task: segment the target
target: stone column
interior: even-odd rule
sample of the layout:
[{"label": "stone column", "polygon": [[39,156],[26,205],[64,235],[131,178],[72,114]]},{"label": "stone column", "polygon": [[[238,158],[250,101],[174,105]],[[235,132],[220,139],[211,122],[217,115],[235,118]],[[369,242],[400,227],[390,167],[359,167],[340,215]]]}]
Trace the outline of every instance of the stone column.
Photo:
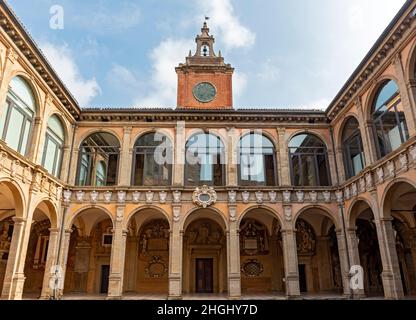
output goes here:
[{"label": "stone column", "polygon": [[53,287],[51,287],[50,282],[54,280],[56,269],[54,266],[57,260],[57,256],[59,244],[59,229],[49,229],[50,234],[49,235],[49,242],[46,262],[42,290],[41,295],[41,299],[49,299],[53,293]]},{"label": "stone column", "polygon": [[69,250],[72,231],[71,229],[66,229],[63,236],[61,247],[61,251],[59,257],[58,256],[59,261],[59,265],[61,269],[62,275],[61,273],[61,278],[60,280],[61,282],[56,294],[56,298],[59,298],[63,296],[63,294],[65,283],[66,274],[68,257]]},{"label": "stone column", "polygon": [[[348,228],[346,232],[347,240],[350,262],[351,267],[354,266],[361,266],[359,251],[358,246],[357,231],[357,227],[352,227],[354,228]],[[353,291],[352,293],[356,298],[365,297],[365,291],[363,287],[362,289],[351,290]],[[348,281],[348,287],[350,286],[349,279]],[[349,275],[349,271],[348,269],[348,273]],[[364,278],[364,273],[363,276]],[[345,293],[345,288],[344,291]]]},{"label": "stone column", "polygon": [[336,230],[338,250],[339,259],[340,267],[341,278],[343,289],[343,295],[346,297],[350,297],[351,293],[349,279],[349,271],[350,267],[348,262],[348,254],[346,246],[347,246],[345,237],[343,231],[339,229],[340,230]]},{"label": "stone column", "polygon": [[[68,184],[71,185],[75,185],[76,183],[77,172],[79,157],[79,145],[74,145],[73,147],[73,151],[71,155],[72,161],[71,159],[71,164],[68,168],[69,172]],[[77,137],[78,127],[76,124],[74,128],[75,134],[74,132],[75,137]],[[78,139],[75,139],[74,143],[78,143],[75,141]]]},{"label": "stone column", "polygon": [[403,109],[405,115],[407,126],[409,133],[410,138],[416,134],[416,118],[415,114],[416,110],[412,106],[410,101],[410,97],[411,93],[406,84],[405,76],[400,53],[398,53],[393,60],[393,64],[398,82],[397,85],[398,85]]},{"label": "stone column", "polygon": [[129,271],[127,279],[125,279],[125,291],[137,291],[137,266],[139,251],[139,240],[138,236],[134,235],[135,236],[128,237],[129,249],[128,253],[126,256],[126,269]]},{"label": "stone column", "polygon": [[357,111],[358,119],[360,132],[364,151],[366,164],[374,163],[377,159],[377,155],[376,148],[374,144],[373,135],[373,127],[370,120],[368,123],[363,111],[361,100],[358,96],[354,101]]},{"label": "stone column", "polygon": [[238,133],[235,128],[230,128],[227,132],[227,155],[225,164],[227,168],[228,177],[227,186],[234,187],[238,186],[238,154],[239,146]]},{"label": "stone column", "polygon": [[335,154],[332,148],[330,147],[328,147],[328,152],[327,150],[328,158],[329,171],[330,177],[330,183],[332,183],[332,185],[336,185],[337,183],[337,175],[335,161]]},{"label": "stone column", "polygon": [[42,127],[43,121],[41,117],[37,117],[34,119],[34,123],[31,136],[29,136],[28,145],[27,144],[28,157],[30,160],[37,164],[41,164],[41,157],[39,160],[38,157],[39,144],[40,140],[42,131]]},{"label": "stone column", "polygon": [[182,259],[183,253],[183,231],[180,226],[181,212],[182,208],[181,205],[173,205],[173,215],[172,228],[170,232],[169,260],[169,296],[168,298],[173,300],[182,298],[182,271],[183,263]]},{"label": "stone column", "polygon": [[173,179],[173,187],[182,187],[184,183],[184,175],[185,153],[186,134],[185,131],[185,123],[186,122],[182,121],[177,122],[175,142],[174,148],[174,152]]},{"label": "stone column", "polygon": [[292,205],[285,205],[284,208],[285,221],[281,231],[282,235],[283,249],[284,258],[285,278],[286,294],[289,299],[294,298],[300,297],[299,274],[298,260],[296,240],[296,232],[292,223]]},{"label": "stone column", "polygon": [[71,149],[69,145],[65,145],[62,150],[62,158],[61,169],[59,173],[60,177],[62,181],[67,182],[67,178],[68,174],[70,160],[71,156],[71,152],[70,151]]},{"label": "stone column", "polygon": [[229,229],[227,233],[227,253],[228,259],[227,263],[228,271],[228,291],[229,299],[241,299],[241,283],[240,260],[240,253],[239,232],[239,228],[236,216],[236,209],[237,209],[235,205],[229,205],[229,214],[230,220]]},{"label": "stone column", "polygon": [[122,144],[120,155],[119,163],[118,180],[120,186],[130,186],[131,182],[132,164],[132,153],[130,152],[132,127],[124,127],[123,139]]},{"label": "stone column", "polygon": [[335,155],[338,167],[340,183],[344,183],[347,179],[345,172],[346,171],[345,168],[344,163],[343,150],[341,146],[336,147],[336,151]]},{"label": "stone column", "polygon": [[126,240],[128,232],[123,229],[123,222],[125,206],[123,205],[117,205],[117,212],[113,230],[113,239],[111,251],[110,268],[109,285],[109,289],[107,299],[121,299],[123,292],[124,269]]},{"label": "stone column", "polygon": [[286,132],[284,127],[280,128],[281,127],[277,128],[278,135],[278,139],[280,144],[280,148],[277,148],[277,152],[279,153],[279,158],[278,156],[279,161],[278,165],[280,168],[280,177],[279,175],[280,180],[279,181],[280,185],[285,186],[290,186],[291,184],[291,176],[289,162],[290,164],[289,157],[288,144],[286,140]]},{"label": "stone column", "polygon": [[396,249],[394,233],[392,225],[392,218],[380,218],[375,216],[375,222],[377,230],[377,234],[382,262],[383,269],[382,276],[383,287],[385,296],[388,299],[400,299],[404,297],[404,293],[401,279],[400,270]]},{"label": "stone column", "polygon": [[20,260],[20,253],[22,249],[23,245],[25,229],[26,225],[26,220],[21,218],[14,217],[14,226],[11,244],[10,246],[6,269],[1,297],[2,299],[9,300],[21,299],[25,277],[23,273],[18,273],[18,268]]}]

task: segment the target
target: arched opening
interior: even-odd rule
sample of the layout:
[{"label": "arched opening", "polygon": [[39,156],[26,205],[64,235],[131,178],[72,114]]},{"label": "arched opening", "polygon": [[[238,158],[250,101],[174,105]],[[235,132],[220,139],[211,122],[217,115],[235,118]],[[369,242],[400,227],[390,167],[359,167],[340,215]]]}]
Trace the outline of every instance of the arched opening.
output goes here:
[{"label": "arched opening", "polygon": [[154,295],[162,299],[166,298],[168,294],[169,245],[170,235],[170,229],[169,222],[164,214],[157,209],[149,208],[145,208],[136,213],[130,220],[128,226],[128,233],[126,245],[126,254],[124,278],[124,291],[126,296],[133,295]]},{"label": "arched opening", "polygon": [[320,208],[308,208],[300,214],[296,222],[296,236],[297,250],[299,269],[299,282],[301,294],[342,294],[343,290],[341,264],[338,249],[338,243],[335,224],[327,212]]},{"label": "arched opening", "polygon": [[33,214],[32,222],[26,256],[24,272],[26,279],[24,285],[23,297],[28,298],[37,299],[41,297],[44,281],[45,274],[49,273],[47,261],[48,262],[50,252],[50,248],[55,247],[57,238],[50,237],[50,228],[56,228],[56,220],[57,216],[53,205],[48,202],[44,201],[38,205]]},{"label": "arched opening", "polygon": [[239,152],[239,179],[240,185],[249,186],[277,186],[276,154],[275,147],[271,141],[266,137],[262,135],[254,133],[246,135],[240,139]]},{"label": "arched opening", "polygon": [[272,213],[265,209],[261,208],[256,208],[246,213],[240,223],[240,253],[241,275],[241,289],[243,295],[257,294],[276,295],[283,295],[285,291],[285,286],[283,280],[285,276],[284,269],[282,240],[281,233],[281,225],[278,220]]},{"label": "arched opening", "polygon": [[33,125],[37,110],[34,94],[32,89],[25,79],[20,76],[15,76],[10,83],[6,99],[6,103],[0,119],[0,129],[1,139],[5,141],[7,145],[18,152],[23,155],[28,155],[30,150],[30,143]]},{"label": "arched opening", "polygon": [[83,141],[80,147],[78,163],[77,177],[76,181],[78,186],[112,186],[117,184],[119,155],[120,149],[120,144],[117,138],[112,134],[104,132],[92,134]]},{"label": "arched opening", "polygon": [[392,222],[398,260],[399,270],[405,295],[416,295],[416,244],[414,240],[416,235],[416,188],[407,182],[398,182],[390,187],[386,195],[383,206],[383,215],[394,218]]},{"label": "arched opening", "polygon": [[381,274],[383,270],[376,227],[373,212],[369,205],[364,201],[357,201],[351,211],[352,224],[356,227],[356,238],[355,240],[358,248],[359,265],[363,268],[364,276],[364,291],[366,296],[372,297],[376,296],[380,297],[384,296],[383,284],[382,281]]},{"label": "arched opening", "polygon": [[108,291],[111,253],[113,236],[113,225],[110,216],[100,208],[89,208],[78,214],[73,221],[72,226],[72,231],[68,253],[64,291],[65,295],[89,295],[93,296],[106,295]]},{"label": "arched opening", "polygon": [[289,154],[292,178],[292,184],[295,186],[330,186],[330,178],[328,158],[326,145],[317,136],[310,134],[303,133],[297,135],[290,140],[289,145]]},{"label": "arched opening", "polygon": [[378,159],[383,157],[400,147],[400,145],[409,139],[409,135],[399,89],[396,82],[393,80],[388,80],[383,83],[378,90],[373,102],[372,109],[372,116],[374,136],[374,141],[377,147]]},{"label": "arched opening", "polygon": [[48,121],[48,125],[45,138],[44,150],[42,160],[42,166],[51,174],[59,178],[61,173],[62,158],[63,154],[63,149],[65,142],[65,133],[64,128],[61,121],[58,116],[52,115]]},{"label": "arched opening", "polygon": [[173,153],[172,144],[170,140],[167,136],[160,133],[149,133],[138,138],[134,146],[133,171],[133,175],[132,184],[135,186],[166,186],[171,185],[172,173]]},{"label": "arched opening", "polygon": [[357,175],[362,171],[365,166],[365,160],[363,146],[359,127],[359,123],[355,117],[350,117],[346,122],[343,130],[342,137],[342,146],[344,161],[345,174],[348,179],[353,177]]},{"label": "arched opening", "polygon": [[183,247],[183,293],[186,294],[222,294],[227,292],[227,248],[225,232],[225,227],[222,220],[217,213],[207,209],[200,209],[190,215],[187,220],[184,228]]},{"label": "arched opening", "polygon": [[13,242],[19,241],[19,236],[15,234],[15,218],[22,218],[23,212],[23,201],[19,191],[12,183],[6,182],[0,182],[0,258],[0,292],[2,297],[7,298],[9,293],[8,290],[11,283],[11,274],[16,256],[10,256],[11,252],[10,251]]},{"label": "arched opening", "polygon": [[225,159],[224,146],[220,138],[214,135],[205,133],[201,133],[192,136],[187,142],[185,153],[186,157],[185,164],[185,185],[190,186],[199,186],[204,185],[217,186],[221,186],[225,185]]}]

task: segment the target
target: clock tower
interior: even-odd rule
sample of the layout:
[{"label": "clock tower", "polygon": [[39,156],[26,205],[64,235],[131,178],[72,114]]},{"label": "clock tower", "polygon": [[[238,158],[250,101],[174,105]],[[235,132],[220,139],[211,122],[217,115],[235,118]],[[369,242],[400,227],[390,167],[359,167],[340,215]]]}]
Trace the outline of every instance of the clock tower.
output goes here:
[{"label": "clock tower", "polygon": [[209,34],[209,29],[205,20],[201,30],[201,34],[196,37],[196,51],[194,55],[190,51],[185,63],[182,63],[175,69],[178,76],[177,103],[177,108],[182,109],[233,109],[232,86],[232,78],[234,70],[230,64],[225,64],[223,59],[219,50],[218,56],[214,51],[214,44],[215,40],[213,36]]}]

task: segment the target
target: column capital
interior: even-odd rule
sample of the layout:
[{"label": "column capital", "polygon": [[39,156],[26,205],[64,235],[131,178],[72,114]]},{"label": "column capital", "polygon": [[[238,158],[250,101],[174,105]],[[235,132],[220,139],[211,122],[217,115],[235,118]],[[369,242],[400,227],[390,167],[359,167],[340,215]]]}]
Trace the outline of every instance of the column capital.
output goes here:
[{"label": "column capital", "polygon": [[50,228],[48,229],[51,235],[53,233],[58,234],[60,232],[60,228]]},{"label": "column capital", "polygon": [[27,219],[20,217],[13,217],[12,220],[14,221],[15,225],[22,224],[24,224],[27,220]]}]

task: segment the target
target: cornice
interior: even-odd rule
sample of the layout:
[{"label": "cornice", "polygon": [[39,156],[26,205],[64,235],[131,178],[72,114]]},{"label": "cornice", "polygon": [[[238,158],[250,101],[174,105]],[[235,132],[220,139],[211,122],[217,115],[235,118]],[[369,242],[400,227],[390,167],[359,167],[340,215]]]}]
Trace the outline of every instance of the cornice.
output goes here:
[{"label": "cornice", "polygon": [[54,70],[25,28],[8,5],[4,1],[0,1],[0,25],[11,41],[32,66],[61,103],[75,119],[78,119],[80,113],[80,109],[78,103]]}]

